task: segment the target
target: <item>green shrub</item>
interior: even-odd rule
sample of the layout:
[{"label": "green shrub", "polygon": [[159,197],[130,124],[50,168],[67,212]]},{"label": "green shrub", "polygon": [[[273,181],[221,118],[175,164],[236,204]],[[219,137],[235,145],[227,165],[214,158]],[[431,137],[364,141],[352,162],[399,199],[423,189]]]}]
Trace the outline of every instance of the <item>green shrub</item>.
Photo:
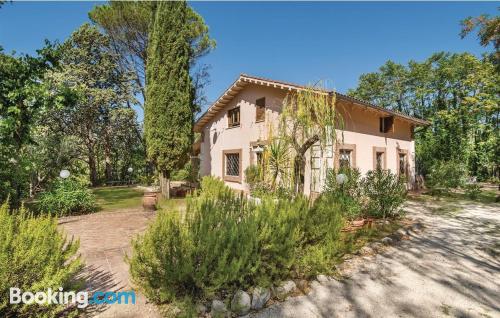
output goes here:
[{"label": "green shrub", "polygon": [[426,186],[430,189],[430,193],[433,195],[448,194],[451,189],[457,188],[464,185],[468,174],[467,171],[466,166],[462,163],[454,161],[438,161],[431,167],[430,172],[427,176],[426,181]]},{"label": "green shrub", "polygon": [[228,188],[220,178],[218,178],[210,176],[206,176],[201,179],[200,186],[199,196],[205,198],[209,198],[213,199],[218,197],[220,193],[226,191],[227,187]]},{"label": "green shrub", "polygon": [[38,205],[38,210],[45,212],[49,212],[59,216],[63,216],[78,213],[96,212],[97,208],[96,198],[92,192],[83,184],[71,179],[57,181],[50,191],[41,194]]},{"label": "green shrub", "polygon": [[[327,176],[324,190],[324,194],[333,198],[333,200],[337,203],[344,216],[348,219],[352,220],[358,218],[362,215],[362,195],[361,174],[358,169],[344,168],[338,172],[334,170],[329,170]],[[337,176],[341,173],[346,176],[346,181],[340,185],[337,181]]]},{"label": "green shrub", "polygon": [[236,289],[259,285],[265,286],[296,275],[302,270],[312,269],[318,271],[324,268],[332,254],[332,248],[343,224],[338,210],[331,210],[333,202],[320,200],[311,209],[309,200],[301,196],[287,200],[281,200],[269,197],[263,197],[260,204],[254,205],[236,194],[228,187],[221,185],[221,181],[213,178],[203,178],[200,195],[189,199],[185,218],[182,222],[175,213],[161,213],[144,235],[133,242],[133,255],[129,260],[131,272],[134,282],[144,290],[147,296],[158,302],[177,301],[186,296],[196,297],[212,297],[222,292],[230,292]]},{"label": "green shrub", "polygon": [[401,212],[400,208],[406,198],[407,192],[404,179],[388,171],[378,169],[373,171],[369,171],[363,181],[363,192],[367,199],[367,204],[366,211],[369,216],[382,218],[398,216]]},{"label": "green shrub", "polygon": [[17,287],[24,291],[46,291],[48,287],[55,291],[62,286],[65,291],[76,290],[81,287],[73,278],[81,270],[81,262],[77,254],[79,241],[68,241],[64,235],[58,231],[56,219],[49,216],[33,217],[23,208],[18,211],[9,212],[7,202],[0,207],[0,295],[0,317],[56,317],[64,310],[64,305],[9,304],[9,287]]},{"label": "green shrub", "polygon": [[331,273],[334,269],[334,263],[335,257],[338,252],[339,241],[339,237],[344,224],[341,205],[337,202],[333,196],[327,195],[321,195],[314,203],[313,207],[309,209],[305,209],[301,214],[303,216],[302,229],[303,234],[302,239],[300,253],[297,266],[299,272],[304,276],[311,277],[321,273],[326,274]]},{"label": "green shrub", "polygon": [[470,199],[474,200],[478,198],[481,192],[481,187],[479,184],[475,183],[468,183],[463,186],[465,193]]}]

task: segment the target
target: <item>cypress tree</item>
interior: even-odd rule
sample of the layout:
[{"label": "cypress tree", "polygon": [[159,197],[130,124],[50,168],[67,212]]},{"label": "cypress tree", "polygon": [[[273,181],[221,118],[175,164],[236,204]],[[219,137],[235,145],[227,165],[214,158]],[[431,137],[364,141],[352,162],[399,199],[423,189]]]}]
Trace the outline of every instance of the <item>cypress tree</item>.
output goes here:
[{"label": "cypress tree", "polygon": [[188,8],[185,1],[163,1],[158,3],[151,25],[148,47],[148,60],[146,73],[145,132],[148,156],[155,164],[160,174],[160,183],[162,194],[165,198],[169,198],[169,180],[171,171],[182,167],[188,159],[193,137],[192,129],[194,104],[193,99],[193,90],[189,70],[190,55],[192,54],[189,40],[188,17]]}]

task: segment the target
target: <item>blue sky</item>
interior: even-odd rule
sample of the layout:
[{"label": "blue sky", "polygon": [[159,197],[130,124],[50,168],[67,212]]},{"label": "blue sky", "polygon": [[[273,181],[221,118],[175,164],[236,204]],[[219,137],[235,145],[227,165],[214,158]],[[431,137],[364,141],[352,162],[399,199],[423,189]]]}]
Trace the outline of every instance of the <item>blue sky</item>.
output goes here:
[{"label": "blue sky", "polygon": [[[270,2],[191,2],[192,6],[203,16],[210,29],[210,34],[217,42],[217,48],[200,61],[210,65],[211,84],[207,87],[206,94],[209,101],[214,101],[241,72],[248,74],[303,84],[324,80],[329,81],[340,93],[356,86],[358,77],[363,73],[374,71],[388,59],[403,63],[411,59],[422,60],[437,51],[468,52],[478,55],[487,50],[479,46],[475,35],[460,40],[459,33],[459,21],[468,16],[476,16],[483,13],[497,14],[498,3],[492,2],[409,2],[405,3],[391,2]],[[0,45],[8,52],[14,50],[20,53],[33,53],[42,46],[44,38],[63,41],[77,27],[88,20],[87,13],[97,2],[16,2],[4,4],[0,11]]]}]

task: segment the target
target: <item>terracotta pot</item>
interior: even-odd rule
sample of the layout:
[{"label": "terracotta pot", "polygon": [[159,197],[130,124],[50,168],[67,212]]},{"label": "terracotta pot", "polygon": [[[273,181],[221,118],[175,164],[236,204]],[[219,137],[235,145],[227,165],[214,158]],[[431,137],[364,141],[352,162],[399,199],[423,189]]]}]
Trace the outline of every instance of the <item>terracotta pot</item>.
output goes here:
[{"label": "terracotta pot", "polygon": [[157,193],[155,192],[145,192],[143,197],[142,204],[144,210],[147,211],[154,211],[156,210],[157,198]]},{"label": "terracotta pot", "polygon": [[355,220],[351,222],[352,226],[355,227],[361,227],[365,224],[365,220],[363,219],[359,220]]}]

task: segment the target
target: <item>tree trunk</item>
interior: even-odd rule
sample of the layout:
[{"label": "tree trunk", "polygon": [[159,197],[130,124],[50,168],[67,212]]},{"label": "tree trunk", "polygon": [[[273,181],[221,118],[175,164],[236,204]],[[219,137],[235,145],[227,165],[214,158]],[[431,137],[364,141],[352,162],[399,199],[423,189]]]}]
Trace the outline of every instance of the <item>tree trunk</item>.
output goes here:
[{"label": "tree trunk", "polygon": [[305,165],[306,161],[305,154],[310,147],[320,140],[318,135],[315,135],[310,138],[301,146],[296,150],[296,154],[294,160],[294,187],[295,193],[300,194],[304,193],[304,183]]},{"label": "tree trunk", "polygon": [[98,181],[97,170],[96,161],[94,155],[93,149],[89,148],[88,159],[89,172],[90,180],[92,187],[97,186]]},{"label": "tree trunk", "polygon": [[294,187],[295,193],[300,194],[304,193],[304,182],[305,160],[305,156],[302,154],[297,154],[294,159]]},{"label": "tree trunk", "polygon": [[105,161],[105,176],[107,182],[112,181],[112,166],[111,151],[108,143],[105,146],[105,153],[104,157]]},{"label": "tree trunk", "polygon": [[162,197],[166,199],[170,199],[170,171],[161,171],[159,175],[160,187],[160,189]]}]

